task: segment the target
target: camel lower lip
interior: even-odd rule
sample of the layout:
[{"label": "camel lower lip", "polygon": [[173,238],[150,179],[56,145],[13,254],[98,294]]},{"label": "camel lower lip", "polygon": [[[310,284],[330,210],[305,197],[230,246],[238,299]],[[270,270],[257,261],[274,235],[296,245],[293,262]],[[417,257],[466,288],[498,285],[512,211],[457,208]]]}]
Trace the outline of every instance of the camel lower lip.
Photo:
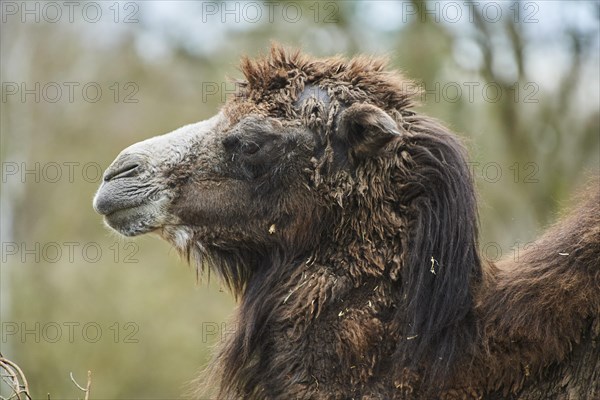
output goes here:
[{"label": "camel lower lip", "polygon": [[151,212],[157,208],[151,203],[146,203],[141,205],[133,207],[128,207],[114,211],[104,216],[104,220],[109,227],[121,234],[125,236],[137,236],[152,231],[158,227],[158,223],[156,213]]}]

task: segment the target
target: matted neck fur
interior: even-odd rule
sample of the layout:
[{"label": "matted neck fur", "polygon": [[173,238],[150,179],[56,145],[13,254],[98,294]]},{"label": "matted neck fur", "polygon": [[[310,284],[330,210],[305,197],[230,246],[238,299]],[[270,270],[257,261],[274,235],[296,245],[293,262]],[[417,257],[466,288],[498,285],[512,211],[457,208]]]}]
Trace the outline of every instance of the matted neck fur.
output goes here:
[{"label": "matted neck fur", "polygon": [[212,118],[136,144],[124,150],[109,167],[93,204],[109,226],[128,237],[156,231],[200,270],[208,268],[217,272],[239,300],[236,317],[237,331],[222,344],[205,379],[221,399],[385,399],[538,397],[535,393],[599,395],[599,346],[595,345],[600,329],[599,214],[598,193],[574,218],[555,228],[518,264],[482,265],[477,250],[477,214],[473,184],[460,142],[449,130],[412,110],[413,85],[394,71],[386,71],[383,59],[365,57],[318,59],[274,45],[267,57],[242,60],[238,93]]}]

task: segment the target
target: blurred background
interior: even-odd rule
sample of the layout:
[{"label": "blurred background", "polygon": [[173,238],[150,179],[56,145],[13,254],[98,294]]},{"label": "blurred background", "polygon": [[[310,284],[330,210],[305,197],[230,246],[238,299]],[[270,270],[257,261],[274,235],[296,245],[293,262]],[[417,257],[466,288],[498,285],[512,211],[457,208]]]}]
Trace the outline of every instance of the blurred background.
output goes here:
[{"label": "blurred background", "polygon": [[599,122],[599,6],[597,1],[508,2],[427,2],[358,0],[311,2],[77,2],[1,2],[1,187],[0,352],[24,368],[34,398],[62,399],[84,397],[70,381],[69,372],[84,386],[88,369],[92,371],[92,399],[172,399],[185,397],[186,387],[208,361],[213,346],[236,327],[227,322],[236,305],[216,280],[196,282],[195,273],[165,243],[152,236],[127,241],[108,232],[90,205],[103,171],[121,150],[132,143],[214,115],[234,88],[226,77],[241,77],[237,67],[239,56],[265,54],[272,39],[320,56],[365,53],[389,56],[392,65],[423,87],[420,110],[439,119],[466,140],[479,193],[483,256],[492,260],[517,254],[571,203],[571,195],[599,175]]}]

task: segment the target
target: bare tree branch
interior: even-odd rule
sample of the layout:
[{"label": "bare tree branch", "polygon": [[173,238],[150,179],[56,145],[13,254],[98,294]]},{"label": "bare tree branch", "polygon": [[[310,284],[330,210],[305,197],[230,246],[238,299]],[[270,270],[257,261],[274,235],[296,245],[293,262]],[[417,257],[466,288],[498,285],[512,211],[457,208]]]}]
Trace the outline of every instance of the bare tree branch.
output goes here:
[{"label": "bare tree branch", "polygon": [[7,359],[0,353],[0,374],[2,377],[2,381],[6,383],[13,393],[10,397],[6,398],[0,396],[0,400],[9,400],[13,399],[22,400],[30,400],[32,399],[29,393],[29,388],[27,380],[23,372],[17,364]]}]

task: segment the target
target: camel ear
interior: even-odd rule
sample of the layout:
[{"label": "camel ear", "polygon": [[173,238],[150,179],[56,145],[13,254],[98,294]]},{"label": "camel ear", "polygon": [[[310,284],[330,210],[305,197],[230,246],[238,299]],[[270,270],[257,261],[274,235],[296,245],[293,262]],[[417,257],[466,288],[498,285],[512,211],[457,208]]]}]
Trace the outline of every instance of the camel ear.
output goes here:
[{"label": "camel ear", "polygon": [[340,115],[338,123],[338,131],[341,137],[349,144],[351,153],[359,159],[369,157],[378,153],[382,147],[383,147],[393,139],[401,135],[396,122],[383,110],[373,105],[361,103],[357,103],[344,110]]}]

